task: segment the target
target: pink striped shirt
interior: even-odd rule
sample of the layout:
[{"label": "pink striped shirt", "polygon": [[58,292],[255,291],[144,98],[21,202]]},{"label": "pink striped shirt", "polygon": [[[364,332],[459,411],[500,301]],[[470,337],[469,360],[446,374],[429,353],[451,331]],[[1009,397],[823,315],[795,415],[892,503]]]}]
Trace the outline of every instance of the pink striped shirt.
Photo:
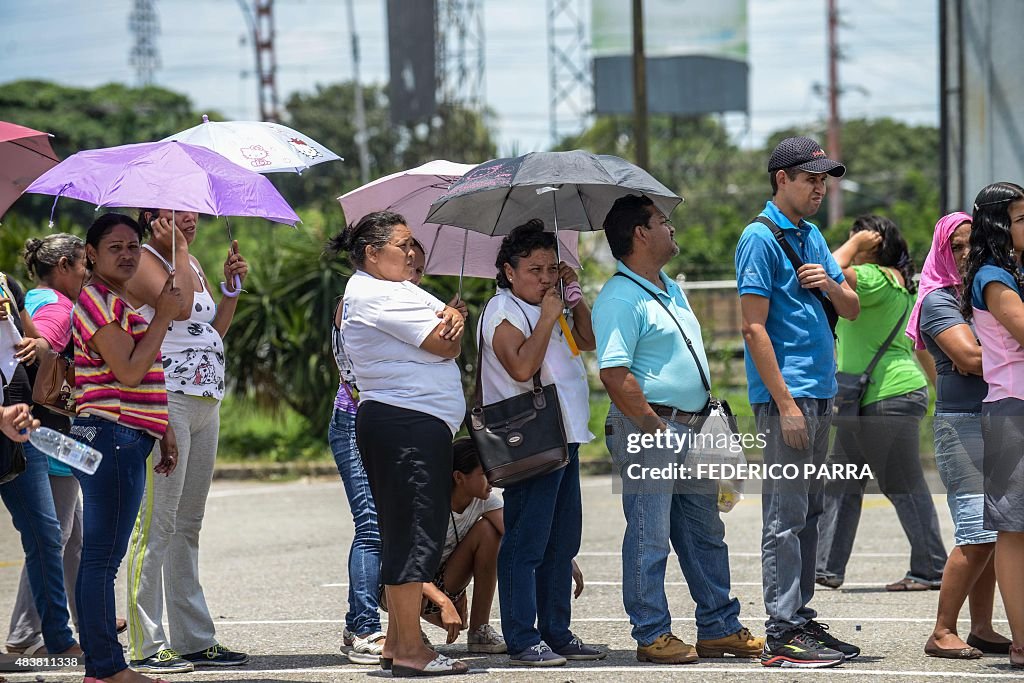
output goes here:
[{"label": "pink striped shirt", "polygon": [[73,312],[73,335],[75,344],[76,394],[78,414],[87,414],[117,422],[125,426],[142,430],[159,439],[165,434],[168,421],[167,399],[161,355],[157,353],[150,368],[137,387],[129,387],[118,381],[106,361],[88,345],[93,336],[107,324],[118,324],[138,344],[147,331],[149,324],[130,304],[101,283],[91,283],[83,288]]}]

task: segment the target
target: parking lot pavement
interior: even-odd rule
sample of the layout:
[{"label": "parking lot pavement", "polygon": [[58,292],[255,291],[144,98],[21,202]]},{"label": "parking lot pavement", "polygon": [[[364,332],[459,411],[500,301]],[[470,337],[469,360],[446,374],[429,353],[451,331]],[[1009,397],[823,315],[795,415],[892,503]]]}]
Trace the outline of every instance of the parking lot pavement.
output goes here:
[{"label": "parking lot pavement", "polygon": [[[1006,655],[965,662],[927,658],[921,651],[933,623],[938,591],[886,593],[883,586],[905,575],[910,551],[891,505],[882,496],[868,496],[846,584],[839,590],[820,589],[812,604],[837,636],[861,645],[864,655],[838,668],[811,671],[769,670],[747,660],[705,660],[682,667],[638,664],[621,600],[621,541],[624,524],[618,495],[613,494],[610,477],[584,477],[584,539],[578,561],[586,576],[586,591],[574,605],[574,631],[587,642],[610,648],[610,656],[602,661],[544,670],[508,667],[506,657],[465,656],[470,665],[483,670],[475,680],[514,681],[660,681],[685,676],[686,680],[773,680],[841,681],[864,677],[871,681],[1021,680],[1008,666]],[[390,676],[374,668],[350,665],[339,651],[346,597],[346,556],[353,529],[339,480],[319,479],[285,483],[216,483],[211,494],[202,541],[202,581],[223,644],[252,653],[250,665],[235,670],[207,670],[171,677],[171,681],[369,681]],[[733,592],[742,602],[742,620],[754,633],[763,632],[764,613],[760,585],[760,500],[751,496],[725,517],[732,564]],[[0,532],[0,632],[4,629],[13,602],[23,555],[16,534],[7,521]],[[692,603],[677,564],[670,559],[666,583],[676,634],[688,642],[695,640]],[[2,674],[10,681],[81,681],[81,670]],[[935,497],[945,540],[953,537],[944,497]],[[1008,635],[1004,610],[996,604],[996,627]],[[464,656],[464,641],[438,650],[454,656]],[[426,633],[434,640],[443,642],[442,631],[427,624]],[[495,604],[493,624],[500,627]]]}]

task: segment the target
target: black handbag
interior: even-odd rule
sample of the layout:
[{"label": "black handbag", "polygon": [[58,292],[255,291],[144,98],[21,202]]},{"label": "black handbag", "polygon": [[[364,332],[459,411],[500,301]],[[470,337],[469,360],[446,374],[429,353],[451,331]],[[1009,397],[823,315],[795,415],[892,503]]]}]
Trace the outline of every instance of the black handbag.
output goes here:
[{"label": "black handbag", "polygon": [[[13,441],[4,435],[0,435],[0,485],[9,482],[25,471],[27,464],[26,456],[22,444]],[[12,405],[17,402],[19,397],[9,395],[5,391],[3,406]],[[6,386],[8,383],[7,378],[0,372],[0,379]],[[24,372],[23,367],[20,372]]]},{"label": "black handbag", "polygon": [[836,372],[836,379],[838,387],[833,404],[833,417],[842,419],[858,417],[860,413],[861,402],[865,396],[871,375],[883,355],[895,339],[896,334],[904,325],[909,310],[908,306],[868,365],[862,373],[856,373]]},{"label": "black handbag", "polygon": [[[475,385],[472,404],[466,418],[469,435],[477,449],[485,475],[492,486],[505,487],[566,467],[569,459],[565,433],[557,391],[554,385],[541,385],[540,369],[533,375],[533,390],[487,405],[483,405],[481,371],[483,348],[482,338],[484,316],[489,300],[480,313]],[[534,330],[526,318],[531,335]]]}]

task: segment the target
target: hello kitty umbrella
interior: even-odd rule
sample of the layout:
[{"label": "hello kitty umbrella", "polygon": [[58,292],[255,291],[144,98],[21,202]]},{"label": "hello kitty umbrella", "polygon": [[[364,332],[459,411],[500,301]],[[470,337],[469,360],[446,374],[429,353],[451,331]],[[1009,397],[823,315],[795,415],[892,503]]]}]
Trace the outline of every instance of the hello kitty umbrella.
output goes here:
[{"label": "hello kitty umbrella", "polygon": [[163,141],[177,141],[207,148],[223,156],[240,166],[259,173],[286,172],[301,173],[313,165],[342,158],[308,136],[278,123],[254,121],[232,121],[210,122],[206,114],[201,124],[167,137]]}]

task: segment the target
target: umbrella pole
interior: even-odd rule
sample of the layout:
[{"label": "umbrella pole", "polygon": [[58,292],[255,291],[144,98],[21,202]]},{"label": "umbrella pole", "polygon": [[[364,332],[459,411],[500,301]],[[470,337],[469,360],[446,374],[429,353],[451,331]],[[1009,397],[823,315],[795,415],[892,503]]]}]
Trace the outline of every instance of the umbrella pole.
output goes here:
[{"label": "umbrella pole", "polygon": [[[234,298],[238,297],[241,291],[241,279],[236,275],[233,280],[234,290],[228,289],[226,282],[222,281],[220,284],[220,288],[223,295],[229,298]],[[225,224],[229,241],[229,251],[234,254],[234,241],[229,221],[227,216],[225,216]]]},{"label": "umbrella pole", "polygon": [[171,224],[172,232],[172,242],[171,265],[171,269],[172,287],[176,286],[175,285],[174,277],[176,272],[176,232],[177,232],[175,216],[175,210],[172,208],[172,220]]},{"label": "umbrella pole", "polygon": [[[560,276],[559,283],[560,295],[563,301],[563,312],[558,319],[559,325],[573,356],[578,356],[580,352],[573,336],[567,322],[567,316],[569,309],[565,302],[565,286]],[[562,262],[558,233],[557,206],[556,191],[551,193],[553,200],[553,220],[556,245],[556,256],[559,266]]]},{"label": "umbrella pole", "polygon": [[458,297],[459,301],[462,301],[463,289],[463,282],[468,242],[468,229],[464,233],[464,241],[462,259],[460,269],[458,293]]}]

